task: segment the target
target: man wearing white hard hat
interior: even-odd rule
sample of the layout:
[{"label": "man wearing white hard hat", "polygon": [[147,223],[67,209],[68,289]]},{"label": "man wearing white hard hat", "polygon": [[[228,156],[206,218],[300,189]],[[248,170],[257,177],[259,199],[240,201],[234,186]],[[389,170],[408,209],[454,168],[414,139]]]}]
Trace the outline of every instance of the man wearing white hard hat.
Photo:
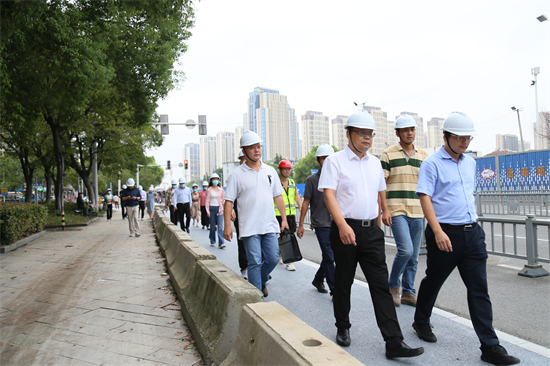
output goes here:
[{"label": "man wearing white hard hat", "polygon": [[310,217],[322,254],[322,260],[318,270],[315,275],[312,284],[320,293],[327,293],[324,283],[325,278],[331,294],[333,296],[334,284],[334,274],[335,270],[334,257],[329,238],[330,230],[332,219],[326,206],[323,193],[318,190],[319,179],[321,174],[323,165],[326,158],[334,153],[333,147],[328,144],[323,144],[316,149],[316,159],[320,166],[317,172],[308,177],[305,184],[304,196],[304,200],[301,208],[300,219],[297,231],[297,235],[301,239],[304,233],[304,221],[309,207],[311,204]]},{"label": "man wearing white hard hat", "polygon": [[441,287],[457,266],[468,293],[467,300],[473,327],[480,341],[483,361],[499,365],[509,365],[520,363],[519,359],[508,354],[505,348],[501,346],[492,324],[493,320],[492,307],[488,291],[486,267],[487,255],[484,230],[477,223],[478,219],[474,195],[476,175],[476,161],[465,153],[476,132],[473,121],[466,113],[454,112],[447,116],[442,125],[445,144],[422,163],[416,193],[420,198],[422,208],[428,222],[425,233],[427,252],[427,264],[426,275],[420,284],[413,326],[419,338],[427,342],[435,343],[437,339],[432,330],[430,322],[431,313]]},{"label": "man wearing white hard hat", "polygon": [[119,193],[119,195],[121,207],[122,216],[123,220],[127,218],[126,217],[125,202],[121,200],[122,194],[126,189],[127,191],[127,185],[125,184],[123,184],[122,189]]},{"label": "man wearing white hard hat", "polygon": [[129,178],[126,183],[127,189],[123,190],[121,194],[121,199],[125,206],[129,224],[130,236],[134,236],[138,237],[141,236],[140,232],[140,228],[138,220],[139,207],[139,203],[141,196],[139,189],[135,187],[135,183],[133,179]]},{"label": "man wearing white hard hat", "polygon": [[[240,146],[247,161],[234,170],[228,180],[225,197],[224,211],[228,212],[232,211],[233,202],[238,199],[237,204],[239,216],[239,236],[244,242],[248,265],[248,281],[263,292],[264,297],[269,296],[266,284],[270,274],[277,264],[279,256],[278,233],[289,228],[287,223],[285,206],[282,197],[283,189],[276,171],[261,161],[262,154],[261,139],[257,134],[251,131],[245,131],[240,140]],[[224,215],[225,222],[223,236],[226,240],[231,241],[233,234],[230,221],[232,215]],[[275,215],[273,200],[275,200],[277,207],[281,212],[282,224],[280,228]]]},{"label": "man wearing white hard hat", "polygon": [[360,264],[368,283],[378,326],[386,343],[386,357],[389,359],[420,356],[423,352],[423,348],[411,348],[405,343],[388,286],[388,271],[386,263],[384,233],[377,224],[380,207],[383,213],[383,219],[390,217],[386,202],[386,186],[380,160],[367,152],[372,145],[375,134],[375,123],[371,115],[365,109],[353,113],[348,119],[345,125],[348,147],[326,158],[320,177],[318,189],[324,193],[325,202],[333,220],[330,231],[330,240],[336,264],[335,275],[335,287],[333,292],[334,312],[337,330],[336,341],[339,345],[346,347],[350,345],[351,341],[349,330],[351,324],[349,319],[351,291],[355,276],[357,264]]},{"label": "man wearing white hard hat", "polygon": [[177,181],[178,180],[174,179],[171,182],[171,186],[170,188],[166,190],[165,197],[165,209],[169,209],[170,215],[170,221],[175,225],[177,225],[177,218],[176,214],[174,210],[173,199],[173,194],[177,187]]},{"label": "man wearing white hard hat", "polygon": [[[175,212],[177,215],[177,219],[180,223],[180,228],[187,233],[191,232],[189,228],[191,219],[190,214],[190,206],[192,202],[191,192],[189,188],[186,187],[185,180],[182,176],[178,179],[179,187],[174,191],[173,198],[173,203]],[[184,223],[184,213],[186,220]]]},{"label": "man wearing white hard hat", "polygon": [[389,285],[395,306],[406,305],[416,306],[416,291],[414,287],[417,270],[419,253],[423,229],[423,215],[419,198],[415,193],[417,187],[419,170],[422,163],[428,156],[427,152],[414,145],[417,124],[415,119],[407,114],[402,114],[397,119],[395,125],[395,133],[399,140],[397,144],[385,150],[380,158],[387,186],[386,199],[391,216],[383,223],[391,227],[397,248],[389,278]]},{"label": "man wearing white hard hat", "polygon": [[141,217],[141,221],[144,221],[144,215],[146,204],[146,196],[147,194],[141,185],[139,185],[138,188],[140,192],[140,196],[141,196],[139,203],[139,214]]},{"label": "man wearing white hard hat", "polygon": [[208,188],[208,182],[203,180],[202,185],[202,189],[200,193],[199,194],[200,203],[201,215],[201,221],[202,229],[209,229],[209,219],[206,208],[206,191]]},{"label": "man wearing white hard hat", "polygon": [[106,195],[104,197],[106,204],[107,221],[111,221],[112,215],[113,201],[113,197],[111,189],[112,188],[108,188],[107,191]]}]

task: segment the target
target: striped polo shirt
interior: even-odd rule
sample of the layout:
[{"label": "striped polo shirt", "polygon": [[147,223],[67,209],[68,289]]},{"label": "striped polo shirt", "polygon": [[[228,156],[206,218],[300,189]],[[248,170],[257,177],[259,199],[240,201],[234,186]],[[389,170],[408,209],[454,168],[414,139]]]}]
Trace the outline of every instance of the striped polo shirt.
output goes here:
[{"label": "striped polo shirt", "polygon": [[400,144],[397,144],[385,150],[380,157],[381,164],[383,169],[384,175],[387,180],[387,191],[386,195],[388,208],[392,216],[405,215],[411,218],[423,218],[423,214],[419,198],[415,193],[417,188],[419,172],[421,163],[426,159],[428,155],[426,151],[415,147],[413,155],[407,160],[407,156]]}]

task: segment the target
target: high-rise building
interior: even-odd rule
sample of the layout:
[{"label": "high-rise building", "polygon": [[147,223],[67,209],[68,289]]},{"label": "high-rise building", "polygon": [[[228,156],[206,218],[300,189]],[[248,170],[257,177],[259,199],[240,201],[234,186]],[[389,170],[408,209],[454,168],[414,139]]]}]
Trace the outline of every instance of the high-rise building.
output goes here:
[{"label": "high-rise building", "polygon": [[226,131],[222,131],[217,133],[216,140],[216,160],[217,168],[222,167],[223,163],[228,162],[233,162],[236,160],[235,153],[235,133]]},{"label": "high-rise building", "polygon": [[306,114],[301,116],[302,138],[302,151],[301,156],[304,156],[308,154],[314,146],[319,146],[326,143],[330,143],[329,126],[329,117],[324,116],[322,112],[307,111]]},{"label": "high-rise building", "polygon": [[243,134],[243,127],[241,126],[237,126],[235,129],[235,159],[238,159],[239,154],[241,150],[240,145],[240,140]]},{"label": "high-rise building", "polygon": [[520,151],[519,144],[519,140],[517,135],[509,134],[502,135],[500,134],[496,134],[496,150],[515,152],[516,152]]},{"label": "high-rise building", "polygon": [[346,132],[344,128],[346,122],[349,116],[339,115],[335,117],[337,118],[332,119],[332,144],[339,150],[343,150],[347,146],[348,142],[346,136]]},{"label": "high-rise building", "polygon": [[[435,148],[439,149],[440,146],[444,145],[443,132],[441,129],[444,119],[437,117],[432,117],[427,123],[427,143],[426,148]],[[417,131],[417,139],[419,135]]]},{"label": "high-rise building", "polygon": [[538,117],[538,121],[534,123],[535,145],[535,149],[550,149],[550,112],[539,112]]},{"label": "high-rise building", "polygon": [[291,160],[298,160],[300,157],[300,147],[297,118],[294,109],[290,108],[286,96],[280,95],[278,90],[257,87],[249,94],[248,103],[248,109],[244,119],[244,131],[250,130],[256,132],[262,140],[263,151],[262,158],[263,161],[272,161],[277,154]]},{"label": "high-rise building", "polygon": [[[418,126],[416,128],[416,136],[415,145],[417,148],[421,148],[424,149],[425,147],[424,134],[424,129],[423,118],[417,115],[419,114],[412,112],[401,112],[401,114],[407,114],[414,118],[416,121]],[[396,120],[397,118],[399,116],[396,116]]]},{"label": "high-rise building", "polygon": [[202,179],[200,172],[200,161],[199,157],[200,145],[196,143],[188,143],[184,145],[183,152],[183,157],[182,162],[186,160],[188,161],[188,169],[186,172],[184,169],[184,174],[186,174],[186,179],[190,180],[198,180]]},{"label": "high-rise building", "polygon": [[216,159],[216,137],[212,136],[200,136],[200,173],[201,179],[203,179],[210,176],[218,167]]},{"label": "high-rise building", "polygon": [[380,156],[386,148],[395,144],[395,142],[392,124],[388,123],[387,116],[387,112],[382,111],[381,108],[372,106],[363,106],[363,109],[368,111],[374,119],[376,128],[375,135],[373,139],[373,144],[368,152],[374,155]]}]

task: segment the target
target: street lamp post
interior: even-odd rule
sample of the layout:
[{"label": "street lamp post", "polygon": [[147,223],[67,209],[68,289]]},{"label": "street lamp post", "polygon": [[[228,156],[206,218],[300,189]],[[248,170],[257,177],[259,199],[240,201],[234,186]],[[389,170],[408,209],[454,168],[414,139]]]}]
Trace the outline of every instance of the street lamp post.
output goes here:
[{"label": "street lamp post", "polygon": [[540,68],[539,67],[535,67],[531,69],[532,74],[534,77],[533,85],[535,86],[535,108],[536,112],[535,119],[535,127],[536,131],[535,142],[535,147],[536,149],[540,149],[540,147],[538,141],[539,134],[541,129],[540,128],[538,119],[538,97],[537,80],[537,76],[540,72]]},{"label": "street lamp post", "polygon": [[522,129],[520,119],[520,113],[519,113],[521,109],[514,106],[512,106],[511,109],[517,112],[518,122],[519,127],[520,135],[521,142],[522,152],[525,152],[524,146],[524,142],[522,133]]}]

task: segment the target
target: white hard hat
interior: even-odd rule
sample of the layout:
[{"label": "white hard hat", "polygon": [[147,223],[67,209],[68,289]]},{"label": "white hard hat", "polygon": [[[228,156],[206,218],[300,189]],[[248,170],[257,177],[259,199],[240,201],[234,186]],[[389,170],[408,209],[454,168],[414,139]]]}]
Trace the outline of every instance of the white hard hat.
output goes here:
[{"label": "white hard hat", "polygon": [[363,129],[367,129],[376,130],[374,120],[372,116],[365,110],[360,110],[353,113],[347,120],[345,125],[345,129],[349,129],[350,127],[354,127]]},{"label": "white hard hat", "polygon": [[250,146],[259,143],[261,144],[262,141],[258,134],[252,131],[248,131],[244,132],[240,139],[240,147],[242,148],[246,146]]},{"label": "white hard hat", "polygon": [[172,184],[177,184],[177,180],[175,179],[173,179],[171,183]]},{"label": "white hard hat", "polygon": [[328,156],[333,154],[334,153],[334,149],[328,144],[323,144],[319,146],[316,151],[316,157]]},{"label": "white hard hat", "polygon": [[240,150],[238,157],[239,159],[244,156],[244,154],[242,150]]},{"label": "white hard hat", "polygon": [[401,114],[397,119],[395,125],[395,129],[398,129],[412,127],[418,127],[418,126],[415,119],[411,116],[407,114]]},{"label": "white hard hat", "polygon": [[218,174],[217,173],[213,173],[210,178],[210,179],[215,178],[219,179],[220,178]]},{"label": "white hard hat", "polygon": [[125,185],[122,186],[123,189],[127,189],[127,186]]},{"label": "white hard hat", "polygon": [[467,114],[460,112],[451,112],[445,119],[441,128],[444,131],[452,133],[458,136],[463,136],[476,135],[477,131],[475,130],[473,121]]},{"label": "white hard hat", "polygon": [[128,187],[129,186],[135,186],[135,180],[134,182],[133,178],[129,178],[126,183]]},{"label": "white hard hat", "polygon": [[184,178],[182,177],[180,177],[178,182],[181,184],[182,183],[186,183]]},{"label": "white hard hat", "polygon": [[141,191],[143,188],[140,184],[138,187]]},{"label": "white hard hat", "polygon": [[152,184],[149,188],[149,191],[153,191],[154,189],[153,185]]},{"label": "white hard hat", "polygon": [[198,187],[198,185],[199,184],[195,183],[191,186],[194,187]]},{"label": "white hard hat", "polygon": [[207,181],[203,181],[202,184],[202,186],[208,186],[208,182]]},{"label": "white hard hat", "polygon": [[108,188],[107,191],[111,191],[111,188]]}]

